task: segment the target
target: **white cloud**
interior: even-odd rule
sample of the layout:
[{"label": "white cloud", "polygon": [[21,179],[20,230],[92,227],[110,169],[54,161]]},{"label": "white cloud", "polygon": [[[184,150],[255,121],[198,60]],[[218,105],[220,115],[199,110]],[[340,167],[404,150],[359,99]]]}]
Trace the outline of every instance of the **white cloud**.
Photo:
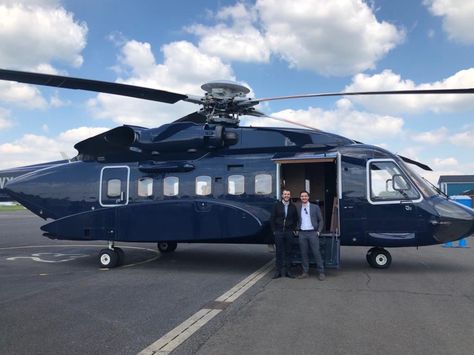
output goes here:
[{"label": "white cloud", "polygon": [[256,7],[265,27],[265,36],[273,52],[278,54],[292,66],[301,69],[308,69],[324,75],[345,75],[357,73],[375,67],[375,63],[402,41],[405,33],[385,21],[379,22],[376,18],[372,9],[361,0],[344,0],[338,1],[316,0],[301,0],[296,7],[294,0],[257,0]]},{"label": "white cloud", "polygon": [[[402,118],[385,115],[379,115],[367,112],[353,110],[346,99],[342,99],[338,101],[336,109],[327,111],[317,108],[310,107],[306,110],[293,110],[289,109],[278,112],[271,115],[277,117],[282,118],[314,127],[318,129],[342,135],[352,139],[363,141],[367,143],[374,143],[374,139],[394,138],[402,134],[404,122]],[[268,118],[246,118],[244,122],[254,126],[291,126]]]},{"label": "white cloud", "polygon": [[[356,97],[351,95],[351,100],[362,104],[366,107],[377,112],[381,112],[400,113],[404,112],[413,113],[419,113],[424,111],[439,112],[453,112],[470,110],[474,109],[474,96],[469,94],[464,95],[460,94],[448,94],[424,95],[394,95],[364,96]],[[350,85],[345,88],[345,91],[371,91],[394,90],[433,89],[462,88],[467,88],[474,87],[474,68],[462,70],[447,78],[437,82],[417,84],[410,80],[403,80],[400,75],[394,73],[390,70],[385,70],[381,73],[372,75],[362,74],[358,74],[354,76]]]},{"label": "white cloud", "polygon": [[0,130],[3,129],[11,127],[13,125],[10,119],[10,113],[9,111],[5,109],[0,107]]},{"label": "white cloud", "polygon": [[[270,57],[270,50],[262,34],[253,24],[257,17],[255,8],[246,7],[243,3],[239,3],[233,6],[226,7],[219,11],[214,17],[219,22],[216,26],[209,27],[199,24],[187,27],[187,31],[200,37],[198,46],[201,51],[208,54],[218,56],[222,59],[247,62],[268,62]],[[224,22],[230,20],[230,25]]]},{"label": "white cloud", "polygon": [[470,129],[472,130],[467,130],[463,132],[455,134],[450,138],[451,143],[455,145],[472,148],[474,148],[474,129]]},{"label": "white cloud", "polygon": [[211,26],[196,24],[185,29],[198,36],[200,50],[208,54],[216,55],[225,60],[251,62],[268,62],[272,53],[288,62],[290,66],[299,69],[307,69],[325,75],[349,75],[375,67],[376,63],[404,39],[405,32],[386,22],[379,22],[371,8],[361,0],[342,0],[338,1],[314,0],[299,0],[296,6],[293,0],[258,0],[253,7],[240,2],[233,6],[225,7],[212,17],[218,24]]},{"label": "white cloud", "polygon": [[[87,26],[74,20],[73,14],[61,7],[59,1],[51,0],[8,1],[2,0],[0,4],[0,41],[1,45],[0,56],[0,68],[14,68],[38,72],[57,74],[58,70],[51,63],[61,63],[75,67],[79,67],[83,63],[83,58],[80,54],[86,44]],[[4,102],[22,106],[33,109],[39,108],[43,109],[47,107],[48,103],[37,88],[24,84],[1,81],[0,86],[0,100]],[[62,104],[57,97],[52,97],[50,104],[54,107]]]},{"label": "white cloud", "polygon": [[0,81],[0,101],[11,104],[22,106],[33,109],[43,109],[47,107],[47,102],[42,96],[38,88],[28,85],[14,82]]},{"label": "white cloud", "polygon": [[412,134],[412,138],[415,142],[429,144],[438,144],[442,142],[447,138],[448,134],[449,133],[447,128],[446,127],[442,127],[436,130],[423,132],[416,134]]},{"label": "white cloud", "polygon": [[[202,53],[199,49],[189,42],[183,41],[170,43],[162,47],[164,58],[163,64],[156,63],[150,44],[134,41],[129,41],[122,47],[119,65],[128,70],[132,75],[126,79],[122,78],[117,81],[129,84],[160,89],[185,94],[203,95],[200,85],[211,80],[220,79],[235,80],[231,67],[223,63],[219,58]],[[172,105],[103,94],[99,94],[96,98],[89,101],[88,105],[96,117],[104,119],[112,119],[114,122],[148,126],[154,126],[170,122],[199,109],[197,105],[181,102]],[[124,68],[121,72],[127,72]]]},{"label": "white cloud", "polygon": [[70,157],[76,156],[77,152],[73,147],[74,144],[91,136],[104,132],[108,128],[100,127],[80,127],[63,132],[56,137],[50,137],[33,134],[26,134],[18,140],[0,145],[0,169],[9,168],[51,161],[57,160],[61,159],[61,152],[65,152]]},{"label": "white cloud", "polygon": [[72,129],[68,130],[59,134],[57,138],[63,143],[74,145],[80,141],[99,134],[104,132],[110,128],[102,127],[79,127]]},{"label": "white cloud", "polygon": [[447,32],[449,39],[466,44],[474,44],[474,25],[473,21],[474,15],[474,2],[463,0],[424,0],[423,2],[434,16],[442,17],[443,27],[444,31]]},{"label": "white cloud", "polygon": [[437,170],[441,168],[445,168],[456,167],[459,165],[459,161],[455,158],[453,157],[449,157],[447,158],[434,158],[433,161],[433,165],[436,169]]},{"label": "white cloud", "polygon": [[8,0],[7,4],[0,4],[0,23],[2,24],[0,34],[0,42],[2,46],[0,53],[0,66],[28,69],[45,68],[52,62],[61,62],[78,68],[82,64],[83,59],[80,53],[86,44],[87,25],[83,23],[79,23],[74,20],[73,14],[68,12],[63,7],[55,6],[56,2],[29,1],[24,4]]}]

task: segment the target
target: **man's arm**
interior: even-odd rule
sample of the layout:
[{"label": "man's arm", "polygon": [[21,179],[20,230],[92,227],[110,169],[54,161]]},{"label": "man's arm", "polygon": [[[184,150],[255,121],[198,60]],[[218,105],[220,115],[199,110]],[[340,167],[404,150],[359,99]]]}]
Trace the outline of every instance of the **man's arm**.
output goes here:
[{"label": "man's arm", "polygon": [[300,213],[301,211],[301,204],[295,203],[296,215],[296,230],[298,230],[300,229],[301,221]]},{"label": "man's arm", "polygon": [[277,209],[277,204],[279,203],[275,203],[272,208],[272,210],[270,218],[270,225],[272,232],[275,232],[276,228],[275,222]]},{"label": "man's arm", "polygon": [[318,225],[318,233],[320,234],[322,231],[324,227],[324,220],[323,220],[321,211],[318,205],[315,206],[318,207],[314,210],[316,210]]}]

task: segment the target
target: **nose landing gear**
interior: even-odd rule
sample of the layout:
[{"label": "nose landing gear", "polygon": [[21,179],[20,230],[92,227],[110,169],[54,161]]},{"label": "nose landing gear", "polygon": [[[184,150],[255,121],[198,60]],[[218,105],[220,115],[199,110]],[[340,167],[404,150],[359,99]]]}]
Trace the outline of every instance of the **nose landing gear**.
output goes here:
[{"label": "nose landing gear", "polygon": [[125,256],[124,252],[120,247],[115,247],[113,242],[109,242],[109,248],[100,250],[99,255],[99,263],[102,268],[113,268],[123,264]]},{"label": "nose landing gear", "polygon": [[391,254],[386,250],[383,248],[375,247],[370,249],[367,253],[366,257],[367,261],[371,267],[379,269],[385,269],[389,267],[391,263],[392,259]]}]

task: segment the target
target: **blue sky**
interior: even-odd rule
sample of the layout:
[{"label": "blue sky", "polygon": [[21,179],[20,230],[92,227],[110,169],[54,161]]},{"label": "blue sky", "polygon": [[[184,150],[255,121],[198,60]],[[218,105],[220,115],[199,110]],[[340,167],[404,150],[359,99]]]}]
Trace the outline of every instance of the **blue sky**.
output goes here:
[{"label": "blue sky", "polygon": [[[201,94],[200,84],[219,79],[234,80],[249,87],[253,96],[262,97],[345,90],[382,90],[423,88],[474,87],[474,4],[463,0],[444,0],[396,1],[328,0],[188,1],[36,0],[22,1],[0,0],[0,68],[45,72],[147,86],[188,94]],[[474,96],[455,96],[340,98],[281,101],[263,105],[260,109],[270,114],[380,146],[430,165],[436,171],[423,174],[435,182],[439,174],[474,174],[472,151],[474,147]],[[75,156],[73,145],[84,138],[125,123],[154,127],[172,121],[197,109],[191,103],[169,105],[92,93],[36,87],[14,83],[0,82],[0,169],[60,159],[60,151]],[[242,124],[282,126],[277,120],[243,118]]]}]

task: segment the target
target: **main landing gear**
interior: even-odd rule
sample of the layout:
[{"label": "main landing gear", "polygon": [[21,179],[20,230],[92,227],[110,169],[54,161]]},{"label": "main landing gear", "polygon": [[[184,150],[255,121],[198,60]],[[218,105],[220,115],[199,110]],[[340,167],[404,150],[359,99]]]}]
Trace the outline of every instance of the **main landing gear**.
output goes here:
[{"label": "main landing gear", "polygon": [[122,265],[125,257],[124,251],[120,248],[114,246],[114,243],[109,241],[109,247],[105,249],[100,250],[99,255],[99,263],[102,268],[113,268],[117,266]]},{"label": "main landing gear", "polygon": [[381,269],[385,269],[389,267],[391,263],[392,259],[391,255],[388,251],[383,248],[377,247],[375,247],[370,249],[367,253],[366,257],[367,261],[371,267]]},{"label": "main landing gear", "polygon": [[157,243],[157,245],[158,248],[161,253],[170,253],[175,251],[177,247],[177,243],[175,242],[161,242]]}]

